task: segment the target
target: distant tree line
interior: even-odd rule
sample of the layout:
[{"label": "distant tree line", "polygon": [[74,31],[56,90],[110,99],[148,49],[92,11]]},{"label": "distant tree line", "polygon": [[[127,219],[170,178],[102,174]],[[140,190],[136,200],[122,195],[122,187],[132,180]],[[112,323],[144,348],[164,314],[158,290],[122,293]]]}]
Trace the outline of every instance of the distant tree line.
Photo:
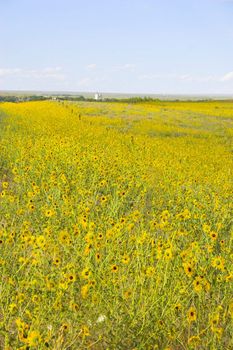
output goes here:
[{"label": "distant tree line", "polygon": [[49,99],[48,97],[44,96],[35,95],[22,97],[16,96],[11,96],[7,95],[1,96],[0,94],[0,102],[17,102],[34,101],[40,101]]},{"label": "distant tree line", "polygon": [[[118,98],[114,98],[108,97],[97,100],[93,98],[89,97],[85,97],[81,95],[77,96],[69,95],[70,94],[65,94],[63,95],[40,95],[20,96],[0,95],[0,102],[18,102],[35,101],[54,100],[59,102],[60,101],[69,101],[74,102],[78,101],[95,102],[101,103],[102,102],[106,102],[127,103],[131,103],[154,102],[164,102],[168,101],[177,102],[182,101],[178,99],[172,100],[161,100],[157,98],[147,97],[138,97]],[[212,101],[214,100],[208,99],[202,99],[200,100],[195,100],[195,102],[201,102]],[[184,100],[181,102],[187,102],[194,101],[191,99],[189,100]]]},{"label": "distant tree line", "polygon": [[87,99],[83,96],[76,96],[65,95],[61,96],[55,98],[58,100],[63,101],[68,101],[66,100],[73,101],[85,101],[89,100]]},{"label": "distant tree line", "polygon": [[155,99],[150,97],[131,97],[127,98],[105,98],[104,101],[109,102],[122,102],[133,103],[150,102],[157,102],[161,101],[159,99]]}]

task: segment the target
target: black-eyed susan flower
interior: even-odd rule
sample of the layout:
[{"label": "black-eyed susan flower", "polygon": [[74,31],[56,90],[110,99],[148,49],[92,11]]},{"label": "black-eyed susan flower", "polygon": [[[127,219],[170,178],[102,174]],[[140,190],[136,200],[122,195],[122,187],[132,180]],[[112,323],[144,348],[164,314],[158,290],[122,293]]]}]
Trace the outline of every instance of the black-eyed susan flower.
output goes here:
[{"label": "black-eyed susan flower", "polygon": [[201,277],[197,276],[197,278],[196,276],[193,282],[193,286],[194,290],[198,293],[201,292],[202,288],[203,290],[202,282],[203,284],[203,279]]},{"label": "black-eyed susan flower", "polygon": [[214,231],[210,231],[209,235],[212,241],[216,241],[218,236],[218,233]]},{"label": "black-eyed susan flower", "polygon": [[67,323],[63,323],[61,327],[61,331],[66,332],[68,332],[69,328],[69,324]]},{"label": "black-eyed susan flower", "polygon": [[95,256],[97,262],[99,262],[101,259],[101,255],[98,251]]},{"label": "black-eyed susan flower", "polygon": [[180,312],[182,308],[182,305],[179,303],[178,303],[174,305],[174,309],[176,312]]},{"label": "black-eyed susan flower", "polygon": [[67,272],[66,277],[69,283],[74,283],[76,280],[76,274],[74,273],[68,273]]},{"label": "black-eyed susan flower", "polygon": [[57,266],[59,266],[61,263],[61,259],[59,257],[55,257],[53,260],[53,264]]},{"label": "black-eyed susan flower", "polygon": [[173,255],[172,254],[172,249],[171,248],[167,248],[166,250],[165,248],[164,255],[164,259],[168,261],[169,260],[171,260]]},{"label": "black-eyed susan flower", "polygon": [[122,258],[122,263],[125,264],[129,264],[130,260],[130,257],[128,255],[124,255]]},{"label": "black-eyed susan flower", "polygon": [[115,264],[114,263],[111,267],[111,271],[114,273],[116,273],[118,270],[118,266]]},{"label": "black-eyed susan flower", "polygon": [[72,242],[71,241],[70,235],[67,230],[63,230],[59,233],[58,238],[60,243],[64,245],[68,245]]},{"label": "black-eyed susan flower", "polygon": [[100,232],[100,234],[99,232],[97,236],[98,240],[102,240],[104,236],[103,233]]},{"label": "black-eyed susan flower", "polygon": [[100,197],[100,201],[103,205],[104,204],[107,202],[107,197],[103,195]]},{"label": "black-eyed susan flower", "polygon": [[185,273],[188,277],[191,277],[193,275],[194,271],[193,264],[190,262],[187,262],[183,263],[183,266]]},{"label": "black-eyed susan flower", "polygon": [[195,322],[197,318],[197,315],[195,307],[192,306],[192,308],[191,306],[187,313],[188,322],[191,323],[191,322]]},{"label": "black-eyed susan flower", "polygon": [[89,279],[91,275],[91,270],[88,268],[84,268],[86,269],[83,269],[81,273],[81,277],[85,279]]},{"label": "black-eyed susan flower", "polygon": [[220,256],[216,256],[218,257],[213,258],[211,264],[213,267],[217,269],[222,271],[224,270],[224,266],[225,262],[224,258]]},{"label": "black-eyed susan flower", "polygon": [[52,209],[48,209],[45,211],[45,215],[48,219],[49,218],[55,215],[55,211]]}]

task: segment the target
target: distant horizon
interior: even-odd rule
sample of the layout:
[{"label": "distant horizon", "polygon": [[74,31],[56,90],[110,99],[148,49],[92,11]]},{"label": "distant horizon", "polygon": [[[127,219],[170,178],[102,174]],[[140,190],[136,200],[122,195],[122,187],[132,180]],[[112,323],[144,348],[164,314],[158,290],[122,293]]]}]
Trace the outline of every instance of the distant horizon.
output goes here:
[{"label": "distant horizon", "polygon": [[94,95],[95,93],[99,93],[102,95],[108,95],[106,96],[113,95],[120,95],[140,97],[143,96],[143,97],[158,96],[163,96],[167,97],[168,96],[172,96],[195,97],[232,97],[233,99],[233,93],[155,93],[143,92],[139,93],[133,92],[116,92],[96,90],[94,91],[85,91],[63,90],[39,90],[41,89],[35,90],[27,90],[21,89],[23,90],[17,89],[19,90],[13,89],[10,89],[6,90],[0,90],[0,94],[6,94],[10,93],[21,94],[25,93],[26,94],[32,93],[41,94],[51,94],[59,95],[59,94],[63,95],[67,94],[76,95]]}]

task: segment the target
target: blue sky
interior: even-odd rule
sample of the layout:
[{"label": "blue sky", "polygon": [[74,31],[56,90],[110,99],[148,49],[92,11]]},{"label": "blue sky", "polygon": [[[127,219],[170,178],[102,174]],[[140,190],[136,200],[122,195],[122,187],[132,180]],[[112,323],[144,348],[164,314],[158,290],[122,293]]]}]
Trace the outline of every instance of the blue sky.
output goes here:
[{"label": "blue sky", "polygon": [[233,0],[88,0],[0,0],[0,90],[48,90],[83,91],[184,94],[204,93],[233,94]]}]

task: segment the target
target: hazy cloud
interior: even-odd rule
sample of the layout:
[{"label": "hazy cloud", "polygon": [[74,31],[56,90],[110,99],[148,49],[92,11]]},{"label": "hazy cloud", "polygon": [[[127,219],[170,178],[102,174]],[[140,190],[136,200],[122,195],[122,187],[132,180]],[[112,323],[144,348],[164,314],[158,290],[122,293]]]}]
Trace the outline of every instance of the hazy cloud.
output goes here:
[{"label": "hazy cloud", "polygon": [[0,68],[0,77],[4,77],[12,75],[16,75],[20,73],[21,73],[21,69],[17,68],[10,69],[8,68]]},{"label": "hazy cloud", "polygon": [[148,80],[165,79],[173,79],[177,77],[177,75],[175,74],[144,74],[137,77],[141,80]]},{"label": "hazy cloud", "polygon": [[178,79],[181,80],[193,82],[205,82],[218,81],[218,77],[212,75],[200,76],[195,76],[188,74],[184,75],[178,76]]},{"label": "hazy cloud", "polygon": [[138,78],[141,80],[155,80],[159,79],[164,80],[175,80],[179,81],[196,82],[221,82],[225,82],[233,80],[233,71],[222,76],[210,75],[201,75],[197,76],[189,74],[173,74],[175,73],[167,74],[149,74],[140,75]]},{"label": "hazy cloud", "polygon": [[89,70],[93,70],[97,68],[97,64],[95,63],[90,63],[92,64],[89,64],[85,67]]},{"label": "hazy cloud", "polygon": [[13,76],[14,77],[24,78],[45,79],[50,79],[63,80],[65,79],[65,75],[63,72],[61,67],[46,67],[48,68],[40,69],[35,69],[31,70],[31,69],[11,68],[0,68],[0,77],[4,78]]},{"label": "hazy cloud", "polygon": [[233,71],[230,72],[224,75],[221,79],[221,81],[225,82],[223,81],[229,81],[233,80]]},{"label": "hazy cloud", "polygon": [[136,67],[136,64],[132,63],[126,63],[126,64],[114,66],[113,69],[115,71],[134,71]]}]

